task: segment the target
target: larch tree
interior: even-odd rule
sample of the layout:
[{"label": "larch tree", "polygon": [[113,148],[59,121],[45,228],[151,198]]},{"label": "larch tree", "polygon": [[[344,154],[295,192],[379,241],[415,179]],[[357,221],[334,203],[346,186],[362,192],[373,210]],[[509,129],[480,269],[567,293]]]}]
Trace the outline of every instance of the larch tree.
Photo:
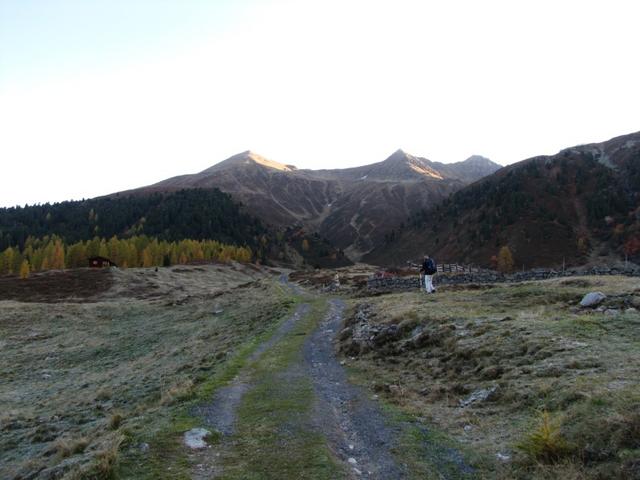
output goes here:
[{"label": "larch tree", "polygon": [[508,246],[503,246],[499,251],[497,258],[497,263],[498,271],[504,273],[508,273],[512,271],[514,263],[513,256]]},{"label": "larch tree", "polygon": [[25,259],[24,259],[21,264],[20,268],[19,275],[21,279],[26,279],[29,277],[30,273],[30,267],[29,262]]}]

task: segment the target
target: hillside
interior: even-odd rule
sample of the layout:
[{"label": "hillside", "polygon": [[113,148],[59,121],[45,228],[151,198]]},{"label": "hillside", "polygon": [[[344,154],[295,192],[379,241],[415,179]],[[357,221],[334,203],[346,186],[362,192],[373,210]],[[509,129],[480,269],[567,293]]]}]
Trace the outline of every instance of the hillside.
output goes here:
[{"label": "hillside", "polygon": [[280,229],[297,226],[326,238],[339,249],[343,250],[353,259],[357,259],[381,243],[387,231],[401,224],[408,216],[441,200],[451,193],[476,180],[497,170],[498,165],[482,157],[473,157],[463,162],[444,164],[413,156],[399,150],[384,161],[355,168],[327,170],[299,170],[295,166],[281,164],[249,151],[235,155],[199,173],[174,177],[149,186],[115,195],[144,194],[152,192],[164,192],[187,188],[218,188],[246,206],[247,210],[267,224]]},{"label": "hillside", "polygon": [[433,254],[441,262],[464,262],[489,267],[500,246],[508,246],[513,255],[515,267],[557,266],[563,264],[581,264],[600,257],[621,256],[626,252],[632,256],[637,255],[640,238],[640,132],[604,142],[568,148],[555,155],[535,157],[507,167],[457,192],[440,204],[413,216],[406,227],[392,232],[387,238],[387,242],[367,255],[364,260],[374,263],[399,265],[426,252]]},{"label": "hillside", "polygon": [[71,243],[96,237],[109,238],[115,235],[125,237],[136,235],[145,235],[168,241],[186,239],[209,239],[240,245],[257,246],[259,237],[267,233],[266,229],[257,219],[242,211],[229,195],[214,189],[189,189],[166,194],[158,192],[147,196],[124,196],[116,198],[99,198],[81,201],[72,201],[50,204],[0,209],[0,251],[10,246],[23,247],[28,237],[42,237],[56,235]]},{"label": "hillside", "polygon": [[[301,266],[306,263],[312,266],[337,267],[352,263],[323,237],[306,232],[300,228],[274,232],[225,193],[215,188],[189,188],[172,191],[157,191],[144,195],[123,195],[79,201],[0,209],[0,274],[19,270],[22,253],[27,259],[33,252],[34,242],[46,245],[59,238],[68,255],[77,242],[90,242],[95,246],[106,240],[116,238],[132,240],[141,251],[150,238],[167,242],[178,242],[182,240],[213,240],[230,245],[250,247],[255,260],[277,261]],[[69,255],[66,267],[72,268],[87,262],[70,262]],[[111,253],[109,258],[119,264],[115,255]],[[17,247],[16,251],[5,252],[10,247]],[[134,266],[137,262],[127,261],[128,266]],[[37,266],[30,262],[32,268]]]}]

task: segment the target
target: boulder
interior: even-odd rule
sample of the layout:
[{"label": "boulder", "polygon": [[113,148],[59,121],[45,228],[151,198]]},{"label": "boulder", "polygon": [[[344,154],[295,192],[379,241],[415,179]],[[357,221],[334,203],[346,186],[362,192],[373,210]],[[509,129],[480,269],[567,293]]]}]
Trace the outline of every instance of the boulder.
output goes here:
[{"label": "boulder", "polygon": [[607,296],[601,292],[590,292],[584,296],[580,303],[581,307],[590,307],[592,308],[598,306]]}]

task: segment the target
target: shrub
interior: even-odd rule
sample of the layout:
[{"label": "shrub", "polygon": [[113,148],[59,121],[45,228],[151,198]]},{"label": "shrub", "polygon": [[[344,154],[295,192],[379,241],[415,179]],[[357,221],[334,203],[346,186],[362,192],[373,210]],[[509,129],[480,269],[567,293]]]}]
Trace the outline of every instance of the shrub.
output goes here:
[{"label": "shrub", "polygon": [[516,446],[531,459],[535,461],[550,463],[555,463],[570,452],[569,445],[563,436],[561,430],[561,423],[559,418],[552,419],[548,411],[542,411],[540,414],[539,425]]}]

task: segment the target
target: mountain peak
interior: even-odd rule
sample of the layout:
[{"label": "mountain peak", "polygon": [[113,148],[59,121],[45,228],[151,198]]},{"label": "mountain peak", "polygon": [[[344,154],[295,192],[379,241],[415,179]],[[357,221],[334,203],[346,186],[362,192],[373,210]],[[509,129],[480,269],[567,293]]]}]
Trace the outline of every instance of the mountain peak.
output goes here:
[{"label": "mountain peak", "polygon": [[488,158],[480,155],[472,155],[462,162],[463,163],[467,164],[482,165],[498,165],[492,161]]},{"label": "mountain peak", "polygon": [[212,173],[234,167],[244,167],[257,165],[258,166],[270,169],[287,172],[297,170],[296,166],[282,164],[266,158],[250,150],[248,150],[232,156],[199,173],[204,174]]},{"label": "mountain peak", "polygon": [[441,180],[443,177],[440,172],[434,169],[432,164],[429,160],[414,156],[399,148],[381,164],[387,166],[383,173],[391,178],[405,178],[408,171],[410,179],[417,174],[421,177],[429,177]]}]

